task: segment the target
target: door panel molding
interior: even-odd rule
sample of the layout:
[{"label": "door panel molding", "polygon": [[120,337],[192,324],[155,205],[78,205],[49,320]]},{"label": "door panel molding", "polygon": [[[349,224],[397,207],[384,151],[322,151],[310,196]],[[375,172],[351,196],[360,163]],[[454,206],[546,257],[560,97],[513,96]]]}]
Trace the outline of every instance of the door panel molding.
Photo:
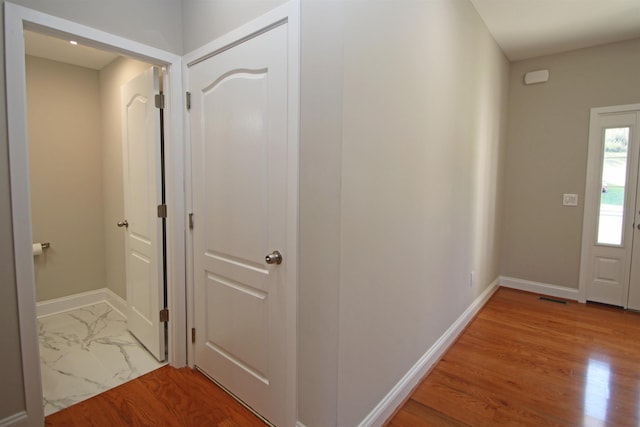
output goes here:
[{"label": "door panel molding", "polygon": [[147,349],[159,361],[165,361],[165,326],[160,320],[159,311],[165,307],[165,280],[163,268],[163,219],[157,216],[157,206],[162,204],[162,151],[160,113],[153,101],[155,96],[159,93],[159,70],[154,65],[121,85],[123,175],[124,193],[124,216],[129,224],[122,230],[125,234],[125,264],[127,311],[127,325],[129,330]]},{"label": "door panel molding", "polygon": [[[285,344],[286,384],[284,392],[285,420],[281,425],[292,426],[296,424],[297,409],[297,307],[298,245],[298,168],[299,146],[299,99],[300,91],[299,62],[299,0],[292,0],[243,26],[184,56],[183,66],[184,86],[190,89],[189,74],[190,67],[273,29],[286,24],[287,28],[286,42],[287,46],[287,120],[286,175],[290,178],[287,180],[286,199],[287,232],[285,238],[287,250],[285,256],[287,265],[286,272],[287,288],[282,296],[293,304],[287,304],[283,314],[286,321],[282,324],[287,338]],[[232,254],[209,250],[207,254],[209,263],[213,261],[218,264],[217,268],[236,270],[242,267],[255,267],[252,274],[269,273],[270,269],[265,269],[262,263],[254,266],[252,261],[237,258]],[[189,268],[187,272],[188,296],[189,328],[194,328],[194,275],[198,273]],[[193,234],[198,233],[198,226],[203,224],[203,220],[194,214],[194,230],[188,234],[188,266],[194,266]],[[187,142],[187,158],[192,160],[191,131],[189,122],[190,112],[185,111],[185,138]],[[187,205],[193,213],[193,189],[192,176],[187,176]],[[194,346],[191,345],[189,364],[194,367]],[[243,70],[248,74],[255,74],[255,70]],[[276,249],[269,247],[268,251]]]}]

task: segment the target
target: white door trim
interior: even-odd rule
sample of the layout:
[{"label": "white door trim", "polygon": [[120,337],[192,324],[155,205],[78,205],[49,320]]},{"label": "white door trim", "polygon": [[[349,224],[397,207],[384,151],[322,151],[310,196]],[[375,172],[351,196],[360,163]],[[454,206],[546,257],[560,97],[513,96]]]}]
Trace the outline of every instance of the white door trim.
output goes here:
[{"label": "white door trim", "polygon": [[[590,114],[590,122],[588,148],[589,154],[585,184],[585,189],[581,251],[581,256],[579,280],[579,302],[585,303],[587,300],[587,289],[589,280],[591,256],[592,245],[595,238],[594,232],[596,225],[595,212],[599,201],[595,195],[595,193],[589,192],[590,187],[599,186],[600,174],[600,170],[599,157],[593,156],[591,145],[592,143],[594,120],[597,116],[602,115],[640,111],[640,104],[630,104],[626,105],[601,107],[592,108]],[[633,193],[632,197],[635,197],[635,184],[629,187],[634,189],[628,193]],[[628,307],[625,299],[624,308]],[[631,152],[630,156],[634,156]]]},{"label": "white door trim", "polygon": [[[291,426],[296,425],[297,411],[297,304],[298,274],[298,205],[300,94],[300,0],[291,0],[286,3],[246,24],[183,56],[183,69],[184,87],[189,88],[188,67],[218,52],[232,47],[240,41],[253,37],[282,22],[288,22],[288,106],[288,140],[292,142],[288,148],[287,161],[287,176],[292,177],[288,181],[287,218],[293,219],[287,229],[288,265],[286,281],[290,287],[286,298],[294,303],[287,307],[286,334],[288,338],[286,352],[287,362],[286,397],[288,418]],[[187,326],[189,330],[194,327],[193,274],[193,240],[190,232],[187,239],[187,284]],[[184,121],[185,131],[184,136],[186,144],[185,150],[187,159],[191,158],[191,146],[188,111],[185,111]],[[190,174],[186,178],[187,207],[192,212],[192,184]],[[189,347],[189,365],[194,367],[194,344]]]},{"label": "white door trim", "polygon": [[184,166],[182,98],[182,78],[181,57],[171,53],[63,19],[10,3],[4,2],[5,23],[6,92],[7,102],[8,136],[15,260],[23,374],[28,426],[41,426],[44,419],[36,317],[35,286],[31,248],[32,242],[28,163],[26,101],[23,28],[27,27],[42,32],[71,35],[97,47],[110,49],[153,64],[167,67],[165,89],[168,102],[165,112],[165,137],[168,216],[167,230],[168,306],[172,315],[169,324],[169,364],[178,367],[185,365],[187,360],[186,349],[185,277],[184,204]]}]

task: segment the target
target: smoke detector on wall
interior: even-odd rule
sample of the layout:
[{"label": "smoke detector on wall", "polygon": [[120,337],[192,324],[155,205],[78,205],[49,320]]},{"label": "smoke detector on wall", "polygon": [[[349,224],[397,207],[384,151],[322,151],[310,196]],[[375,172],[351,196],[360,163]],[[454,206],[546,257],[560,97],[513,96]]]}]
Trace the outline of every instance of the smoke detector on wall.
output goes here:
[{"label": "smoke detector on wall", "polygon": [[545,70],[539,70],[527,72],[524,76],[524,81],[525,85],[529,85],[533,84],[544,83],[548,81],[549,77],[549,70],[543,69]]}]

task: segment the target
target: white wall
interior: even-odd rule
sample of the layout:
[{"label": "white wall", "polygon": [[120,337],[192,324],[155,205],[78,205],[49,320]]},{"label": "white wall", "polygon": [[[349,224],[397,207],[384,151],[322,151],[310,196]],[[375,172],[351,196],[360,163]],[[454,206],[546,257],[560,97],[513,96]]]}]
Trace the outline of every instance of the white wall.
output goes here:
[{"label": "white wall", "polygon": [[[423,1],[345,1],[341,223],[337,419],[337,426],[356,426],[492,281],[498,277],[500,185],[504,148],[508,63],[470,2],[463,0]],[[476,283],[470,287],[470,272],[476,271]]]},{"label": "white wall", "polygon": [[104,219],[103,224],[105,248],[105,259],[106,281],[107,287],[122,298],[126,300],[125,252],[125,232],[116,226],[117,222],[124,219],[124,186],[123,182],[122,121],[121,86],[150,67],[150,64],[123,57],[120,57],[100,71],[101,130],[102,144],[103,190]]}]

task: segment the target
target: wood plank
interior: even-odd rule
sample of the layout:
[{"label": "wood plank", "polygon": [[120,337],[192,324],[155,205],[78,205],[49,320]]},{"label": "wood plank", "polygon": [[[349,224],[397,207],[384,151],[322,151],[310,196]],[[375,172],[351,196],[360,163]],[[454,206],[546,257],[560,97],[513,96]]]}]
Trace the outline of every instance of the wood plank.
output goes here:
[{"label": "wood plank", "polygon": [[54,427],[112,427],[127,426],[168,427],[209,426],[244,427],[265,426],[263,422],[199,372],[188,368],[177,369],[165,366],[134,380],[46,417],[44,425]]},{"label": "wood plank", "polygon": [[430,425],[453,426],[462,425],[557,426],[596,425],[639,426],[640,405],[640,314],[606,306],[571,302],[563,304],[539,300],[538,295],[501,287],[414,391],[411,396],[386,424],[395,427]]},{"label": "wood plank", "polygon": [[453,418],[434,409],[424,405],[412,399],[409,399],[394,419],[395,424],[390,424],[390,426],[398,426],[409,425],[417,427],[437,426],[468,427],[469,425],[458,421]]}]

